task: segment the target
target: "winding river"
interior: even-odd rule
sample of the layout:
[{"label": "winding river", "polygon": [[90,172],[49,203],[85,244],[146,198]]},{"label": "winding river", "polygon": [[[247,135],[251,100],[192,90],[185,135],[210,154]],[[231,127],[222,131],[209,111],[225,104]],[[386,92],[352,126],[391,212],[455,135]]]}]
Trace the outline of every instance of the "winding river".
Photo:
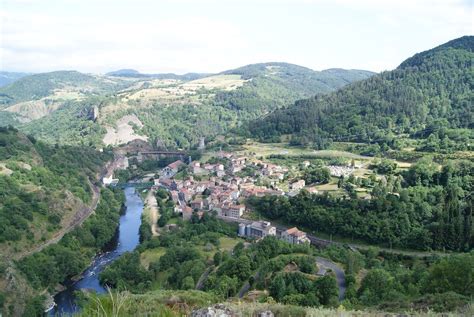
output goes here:
[{"label": "winding river", "polygon": [[126,199],[125,203],[126,209],[125,214],[121,216],[118,232],[113,240],[105,249],[103,253],[95,257],[93,263],[82,273],[82,278],[77,281],[67,281],[65,290],[57,294],[54,298],[57,305],[54,309],[49,312],[48,316],[68,315],[79,310],[75,300],[75,292],[79,290],[93,290],[98,293],[104,293],[107,291],[99,284],[99,273],[108,265],[114,261],[121,255],[126,252],[134,250],[139,243],[139,229],[141,222],[141,215],[143,211],[143,203],[139,195],[133,187],[128,187],[124,190]]}]

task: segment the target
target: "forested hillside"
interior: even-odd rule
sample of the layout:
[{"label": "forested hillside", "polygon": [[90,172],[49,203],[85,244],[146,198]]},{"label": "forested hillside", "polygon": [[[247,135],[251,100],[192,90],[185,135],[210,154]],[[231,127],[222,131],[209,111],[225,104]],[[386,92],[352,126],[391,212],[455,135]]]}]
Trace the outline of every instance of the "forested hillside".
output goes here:
[{"label": "forested hillside", "polygon": [[263,119],[252,122],[242,130],[248,135],[269,141],[278,141],[282,135],[290,134],[294,144],[309,144],[322,148],[332,141],[376,142],[385,143],[392,148],[397,146],[396,138],[402,135],[420,138],[431,138],[432,143],[438,141],[436,149],[452,147],[463,151],[472,145],[474,114],[472,107],[474,100],[474,72],[472,67],[474,43],[474,36],[465,36],[428,51],[418,54],[402,63],[398,68],[349,85],[336,92],[298,101],[292,106],[272,113]]},{"label": "forested hillside", "polygon": [[24,77],[4,87],[0,88],[0,104],[3,104],[4,106],[24,101],[37,100],[51,95],[63,88],[75,88],[78,92],[83,93],[88,92],[98,94],[103,93],[111,89],[114,85],[91,75],[83,74],[76,71],[56,71],[56,72],[36,74]]},{"label": "forested hillside", "polygon": [[288,105],[298,99],[321,93],[328,93],[353,82],[367,78],[375,74],[369,71],[357,70],[329,69],[318,72],[301,66],[285,63],[261,63],[259,64],[254,64],[223,72],[223,74],[241,75],[242,79],[249,81],[245,85],[233,91],[218,93],[216,97],[216,104],[225,107],[242,112],[242,115],[247,118],[255,118],[265,113]]},{"label": "forested hillside", "polygon": [[[15,260],[22,259],[31,251],[36,250],[77,224],[81,217],[86,217],[97,201],[97,193],[93,193],[93,185],[96,181],[103,166],[112,157],[110,153],[100,153],[88,147],[54,146],[38,141],[34,137],[26,135],[13,128],[0,128],[0,311],[7,316],[16,315],[26,306],[31,304],[32,297],[41,293],[45,288],[33,291],[31,287],[54,285],[70,274],[77,274],[86,266],[95,249],[86,254],[79,254],[80,244],[76,243],[68,248],[62,243],[45,249],[45,253],[23,261],[21,267],[25,275],[19,274]],[[100,237],[96,237],[91,242],[91,224],[85,224],[73,234],[84,241],[86,234],[93,247],[99,248],[116,232],[111,219],[117,221],[120,208],[113,198],[109,199],[103,194],[93,222],[96,230],[98,227],[97,223],[101,221]],[[109,211],[108,203],[114,203],[113,210],[116,215],[100,220],[102,210]],[[35,275],[27,275],[36,267]],[[43,298],[39,302],[39,307],[43,307]]]},{"label": "forested hillside", "polygon": [[[334,69],[319,72],[299,66],[285,63],[266,63],[247,66],[215,75],[189,73],[184,75],[166,74],[142,74],[134,70],[124,69],[101,76],[88,75],[72,71],[62,71],[28,76],[0,89],[0,124],[4,126],[11,124],[28,133],[33,133],[40,139],[53,143],[108,145],[124,144],[138,136],[168,147],[189,148],[196,145],[201,137],[212,138],[261,115],[290,104],[299,99],[335,90],[351,82],[369,77],[373,74],[367,71]],[[134,124],[128,125],[130,115]]]},{"label": "forested hillside", "polygon": [[110,154],[96,152],[90,148],[52,146],[36,140],[31,136],[27,136],[12,128],[0,128],[0,135],[0,197],[0,244],[4,250],[11,248],[9,241],[15,241],[16,249],[9,252],[21,251],[22,246],[27,249],[50,236],[70,219],[63,219],[70,214],[75,213],[77,208],[84,204],[90,203],[92,196],[91,182],[95,181],[105,162],[111,158]]}]

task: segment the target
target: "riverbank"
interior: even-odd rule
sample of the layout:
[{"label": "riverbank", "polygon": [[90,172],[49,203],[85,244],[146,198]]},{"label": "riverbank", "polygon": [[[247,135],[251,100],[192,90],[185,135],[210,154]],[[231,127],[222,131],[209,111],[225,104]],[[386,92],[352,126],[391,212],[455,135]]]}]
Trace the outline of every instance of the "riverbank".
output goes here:
[{"label": "riverbank", "polygon": [[139,195],[134,188],[129,187],[124,190],[125,208],[125,212],[120,215],[117,229],[111,240],[106,243],[100,253],[97,253],[92,262],[81,274],[82,278],[76,281],[70,279],[65,282],[66,288],[65,290],[56,294],[54,298],[57,305],[50,313],[50,317],[59,312],[71,314],[76,313],[79,309],[76,303],[75,292],[81,290],[94,291],[100,294],[105,293],[106,289],[100,284],[99,277],[100,273],[109,265],[126,252],[133,251],[139,243],[139,229],[141,222],[141,217],[143,210],[143,202]]},{"label": "riverbank", "polygon": [[147,218],[148,222],[150,223],[150,227],[152,234],[152,236],[157,236],[159,235],[159,231],[157,223],[159,218],[159,210],[157,200],[155,196],[155,192],[153,190],[149,190],[146,196],[145,201],[144,214]]}]

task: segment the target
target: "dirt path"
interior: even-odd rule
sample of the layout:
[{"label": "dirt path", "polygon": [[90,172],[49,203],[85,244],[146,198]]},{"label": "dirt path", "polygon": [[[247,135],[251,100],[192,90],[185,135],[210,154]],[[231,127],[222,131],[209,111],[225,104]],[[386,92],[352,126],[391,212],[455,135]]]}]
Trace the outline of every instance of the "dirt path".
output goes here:
[{"label": "dirt path", "polygon": [[159,232],[157,222],[159,218],[159,214],[157,201],[153,190],[150,190],[147,195],[145,201],[146,208],[150,209],[149,210],[149,214],[150,218],[152,235],[154,236],[158,236]]}]

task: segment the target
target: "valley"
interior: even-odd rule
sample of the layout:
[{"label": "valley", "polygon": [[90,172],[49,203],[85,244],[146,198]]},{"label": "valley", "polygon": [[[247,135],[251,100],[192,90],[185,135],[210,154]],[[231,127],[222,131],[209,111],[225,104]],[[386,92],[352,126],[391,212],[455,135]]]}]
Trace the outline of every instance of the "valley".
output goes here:
[{"label": "valley", "polygon": [[73,71],[27,74],[8,73],[0,89],[0,312],[6,316],[41,316],[48,307],[50,315],[99,316],[182,316],[221,312],[229,315],[266,313],[285,316],[335,316],[405,314],[416,316],[472,315],[474,290],[474,227],[473,222],[474,158],[473,63],[474,37],[464,36],[405,59],[396,69],[376,74],[360,70],[329,69],[318,71],[288,63],[258,63],[217,73],[143,74],[128,68],[104,74],[87,74]]}]

